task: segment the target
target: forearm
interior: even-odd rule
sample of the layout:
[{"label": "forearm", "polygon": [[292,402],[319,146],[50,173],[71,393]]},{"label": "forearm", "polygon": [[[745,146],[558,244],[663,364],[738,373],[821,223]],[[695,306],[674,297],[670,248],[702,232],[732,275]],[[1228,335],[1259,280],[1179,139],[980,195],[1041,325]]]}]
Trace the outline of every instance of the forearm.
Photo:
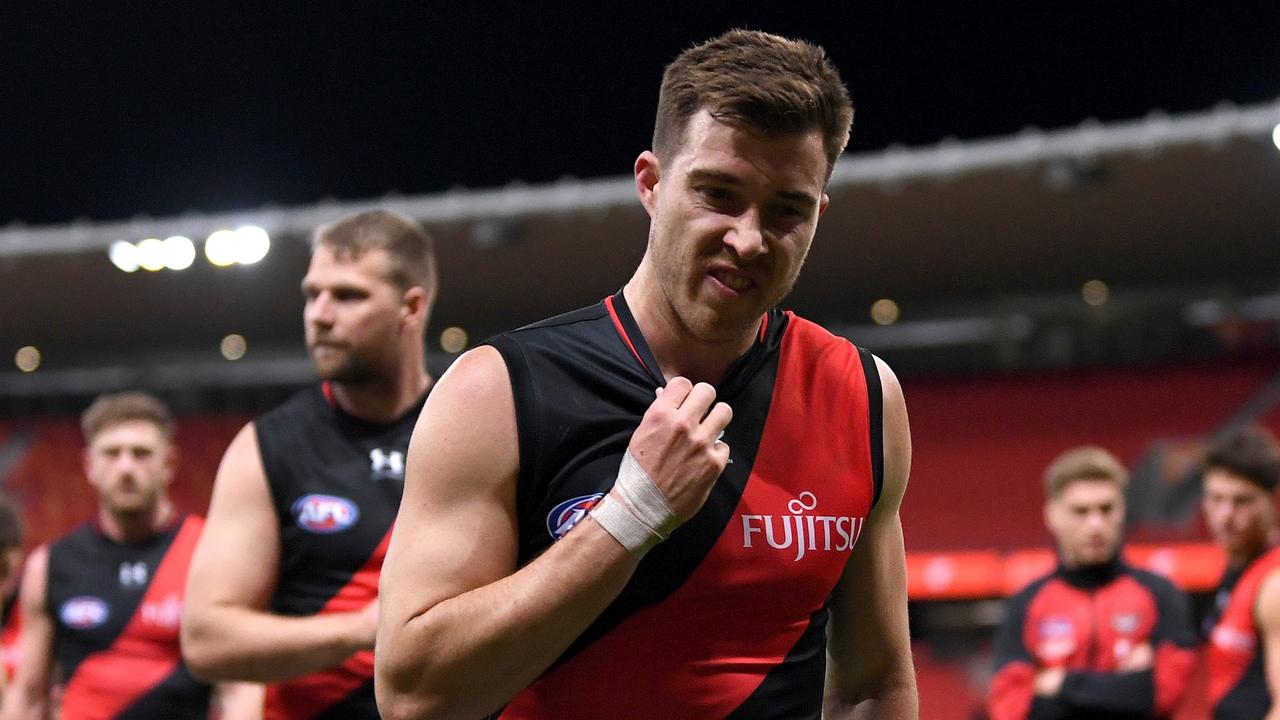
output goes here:
[{"label": "forearm", "polygon": [[852,720],[879,719],[894,720],[903,719],[914,720],[919,717],[918,696],[913,665],[908,655],[905,660],[894,663],[894,667],[882,673],[878,682],[857,697],[842,697],[832,691],[827,693],[824,702],[823,720]]},{"label": "forearm", "polygon": [[0,720],[46,720],[49,715],[48,692],[47,688],[17,682],[5,690],[2,707],[0,705]]},{"label": "forearm", "polygon": [[276,682],[338,666],[357,651],[369,648],[369,642],[358,633],[357,613],[337,613],[299,617],[284,616],[249,608],[226,606],[215,606],[189,616],[184,623],[182,643],[184,658],[194,674],[209,682],[245,681],[256,682]]},{"label": "forearm", "polygon": [[463,718],[470,720],[493,712],[539,677],[600,614],[621,591],[639,562],[592,519],[584,519],[577,528],[537,559],[508,577],[447,599],[379,637],[378,676],[379,708],[385,718]]}]

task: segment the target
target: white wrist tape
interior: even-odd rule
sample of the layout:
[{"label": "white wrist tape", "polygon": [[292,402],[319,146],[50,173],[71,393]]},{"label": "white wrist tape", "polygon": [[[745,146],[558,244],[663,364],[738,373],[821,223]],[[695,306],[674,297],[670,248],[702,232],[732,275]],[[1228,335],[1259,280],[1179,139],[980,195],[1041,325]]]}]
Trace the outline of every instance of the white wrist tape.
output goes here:
[{"label": "white wrist tape", "polygon": [[614,487],[620,499],[616,501],[612,495],[608,495],[591,510],[591,516],[625,548],[635,554],[642,554],[658,543],[666,539],[679,523],[665,497],[628,450],[624,455]]}]

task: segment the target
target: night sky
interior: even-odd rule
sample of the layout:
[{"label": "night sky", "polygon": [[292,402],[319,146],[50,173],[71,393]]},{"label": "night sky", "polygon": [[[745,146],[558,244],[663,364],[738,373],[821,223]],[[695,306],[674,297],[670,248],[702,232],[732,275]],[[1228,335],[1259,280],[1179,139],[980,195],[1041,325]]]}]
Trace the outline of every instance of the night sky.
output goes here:
[{"label": "night sky", "polygon": [[735,25],[807,38],[825,46],[842,71],[857,107],[851,152],[1011,133],[1030,125],[1053,129],[1091,118],[1118,120],[1143,116],[1156,107],[1172,113],[1210,108],[1223,99],[1246,105],[1280,97],[1280,3],[979,3],[828,3],[349,3],[168,4],[5,0],[0,8],[0,226],[16,219],[31,224],[236,209],[429,191],[625,174],[648,142],[662,66],[683,48]]}]

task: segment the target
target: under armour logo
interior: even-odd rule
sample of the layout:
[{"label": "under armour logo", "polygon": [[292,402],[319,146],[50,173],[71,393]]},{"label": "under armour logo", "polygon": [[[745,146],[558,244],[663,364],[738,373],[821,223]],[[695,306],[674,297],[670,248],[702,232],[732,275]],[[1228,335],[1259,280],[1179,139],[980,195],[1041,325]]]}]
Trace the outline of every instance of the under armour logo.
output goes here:
[{"label": "under armour logo", "polygon": [[148,580],[148,570],[147,565],[143,562],[129,562],[122,562],[119,568],[119,579],[122,586],[126,587],[147,585]]},{"label": "under armour logo", "polygon": [[388,451],[378,448],[370,450],[371,474],[372,478],[376,480],[387,479],[402,480],[404,475],[404,453],[397,450]]}]

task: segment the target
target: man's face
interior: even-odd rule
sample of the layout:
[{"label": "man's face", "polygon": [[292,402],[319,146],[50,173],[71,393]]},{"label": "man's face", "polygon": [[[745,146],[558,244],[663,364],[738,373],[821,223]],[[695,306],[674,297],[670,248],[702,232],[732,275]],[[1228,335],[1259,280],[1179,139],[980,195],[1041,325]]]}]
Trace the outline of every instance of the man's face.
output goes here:
[{"label": "man's face", "polygon": [[1071,482],[1064,487],[1057,497],[1050,499],[1046,505],[1046,523],[1055,538],[1061,558],[1066,565],[1071,567],[1097,565],[1109,561],[1117,552],[1121,538],[1125,512],[1123,496],[1115,483],[1104,479],[1079,479]]},{"label": "man's face", "polygon": [[85,473],[91,485],[98,493],[100,502],[108,511],[118,515],[144,514],[152,511],[166,492],[173,475],[173,455],[171,445],[160,428],[148,420],[126,420],[106,427],[96,435],[85,452],[84,465]]},{"label": "man's face", "polygon": [[308,271],[302,282],[302,290],[305,298],[304,321],[307,348],[318,377],[324,380],[356,384],[387,377],[395,371],[406,313],[402,301],[404,294],[389,277],[391,258],[386,251],[376,249],[365,251],[357,257],[336,254],[322,243],[314,251]]},{"label": "man's face", "polygon": [[715,119],[705,109],[690,119],[682,147],[674,157],[663,159],[653,199],[645,202],[651,221],[648,253],[660,286],[681,325],[697,339],[709,342],[733,341],[791,291],[811,243],[819,216],[828,202],[825,194],[826,160],[820,131],[773,137]]},{"label": "man's face", "polygon": [[1275,527],[1275,507],[1271,493],[1254,483],[1224,469],[1210,468],[1204,475],[1202,506],[1207,526],[1214,538],[1229,555],[1243,557],[1255,555],[1267,546]]}]

